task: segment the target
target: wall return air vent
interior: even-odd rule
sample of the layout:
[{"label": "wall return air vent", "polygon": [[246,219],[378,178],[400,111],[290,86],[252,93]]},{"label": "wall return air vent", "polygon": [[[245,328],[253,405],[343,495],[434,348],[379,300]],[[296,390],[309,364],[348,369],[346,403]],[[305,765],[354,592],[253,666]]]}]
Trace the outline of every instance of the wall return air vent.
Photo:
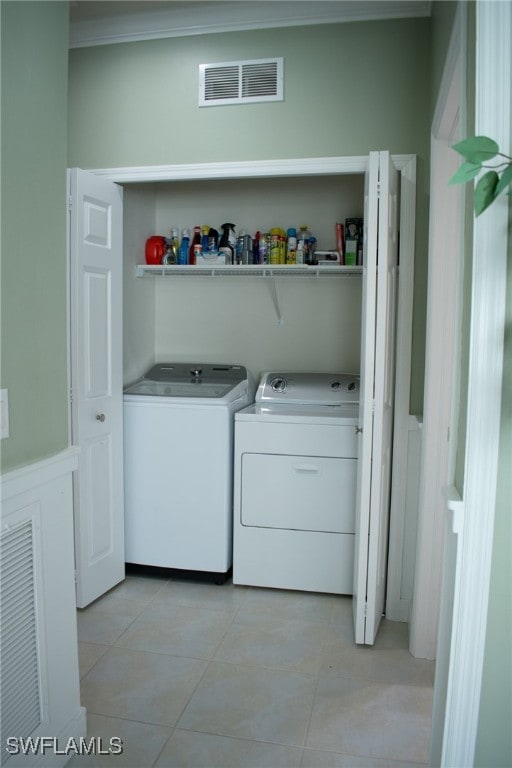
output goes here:
[{"label": "wall return air vent", "polygon": [[283,59],[279,58],[229,62],[210,64],[203,64],[199,66],[199,106],[216,106],[220,105],[275,101],[283,101]]}]

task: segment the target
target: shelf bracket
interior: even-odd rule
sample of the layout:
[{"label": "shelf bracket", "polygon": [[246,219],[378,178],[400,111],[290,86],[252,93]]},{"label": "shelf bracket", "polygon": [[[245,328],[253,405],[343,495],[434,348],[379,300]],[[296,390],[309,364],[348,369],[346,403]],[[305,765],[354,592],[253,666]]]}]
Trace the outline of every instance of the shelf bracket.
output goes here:
[{"label": "shelf bracket", "polygon": [[277,290],[275,276],[272,272],[269,276],[270,278],[270,284],[272,296],[273,301],[277,319],[277,323],[280,327],[283,323],[283,320]]}]

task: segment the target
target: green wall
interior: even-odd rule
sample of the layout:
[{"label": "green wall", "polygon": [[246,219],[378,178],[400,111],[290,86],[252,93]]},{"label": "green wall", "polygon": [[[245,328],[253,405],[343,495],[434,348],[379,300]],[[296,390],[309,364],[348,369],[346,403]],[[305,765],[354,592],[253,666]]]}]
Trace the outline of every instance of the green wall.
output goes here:
[{"label": "green wall", "polygon": [[445,60],[449,45],[458,4],[455,0],[435,0],[432,5],[431,15],[431,112],[433,117],[435,109],[443,75]]},{"label": "green wall", "polygon": [[[370,150],[387,149],[393,152],[418,155],[417,241],[413,333],[413,368],[411,388],[411,411],[421,413],[423,402],[424,352],[428,219],[428,172],[430,96],[429,19],[406,20],[328,25],[207,35],[76,49],[70,51],[68,165],[89,168],[325,156],[366,155]],[[198,65],[204,63],[257,58],[280,55],[284,58],[285,100],[275,103],[198,108]]]},{"label": "green wall", "polygon": [[[86,167],[99,167],[364,154],[370,150],[387,148],[394,152],[420,153],[425,160],[425,122],[428,118],[428,19],[424,19],[252,31],[178,38],[71,50],[70,56],[69,163]],[[210,62],[267,57],[283,55],[285,71],[285,101],[272,103],[198,108],[198,64]]]},{"label": "green wall", "polygon": [[63,2],[1,2],[1,9],[1,313],[1,387],[9,389],[10,437],[1,442],[1,463],[2,471],[46,457],[68,446],[67,395],[66,286],[66,225],[65,198],[67,79],[68,4]]}]

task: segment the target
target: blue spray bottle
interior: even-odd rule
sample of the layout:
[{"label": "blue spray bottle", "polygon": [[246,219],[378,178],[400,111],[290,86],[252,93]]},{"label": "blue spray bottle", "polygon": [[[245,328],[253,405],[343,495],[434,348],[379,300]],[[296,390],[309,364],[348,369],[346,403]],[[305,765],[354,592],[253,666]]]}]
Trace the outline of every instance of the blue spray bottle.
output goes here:
[{"label": "blue spray bottle", "polygon": [[187,265],[189,262],[189,254],[190,238],[188,230],[184,229],[182,232],[182,238],[180,246],[178,253],[178,265]]}]

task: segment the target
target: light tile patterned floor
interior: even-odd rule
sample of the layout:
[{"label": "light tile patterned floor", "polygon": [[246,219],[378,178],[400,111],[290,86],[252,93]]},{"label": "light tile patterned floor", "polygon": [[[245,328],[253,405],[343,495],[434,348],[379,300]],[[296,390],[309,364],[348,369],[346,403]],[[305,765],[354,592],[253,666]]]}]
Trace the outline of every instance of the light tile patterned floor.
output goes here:
[{"label": "light tile patterned floor", "polygon": [[88,711],[88,737],[101,737],[104,748],[114,736],[123,740],[123,754],[73,758],[70,767],[161,768],[417,768],[427,764],[432,705],[433,663],[409,656],[406,624],[383,621],[374,647],[358,647],[353,642],[351,598],[315,594],[220,585],[134,574],[94,604],[78,613],[82,703]]}]

